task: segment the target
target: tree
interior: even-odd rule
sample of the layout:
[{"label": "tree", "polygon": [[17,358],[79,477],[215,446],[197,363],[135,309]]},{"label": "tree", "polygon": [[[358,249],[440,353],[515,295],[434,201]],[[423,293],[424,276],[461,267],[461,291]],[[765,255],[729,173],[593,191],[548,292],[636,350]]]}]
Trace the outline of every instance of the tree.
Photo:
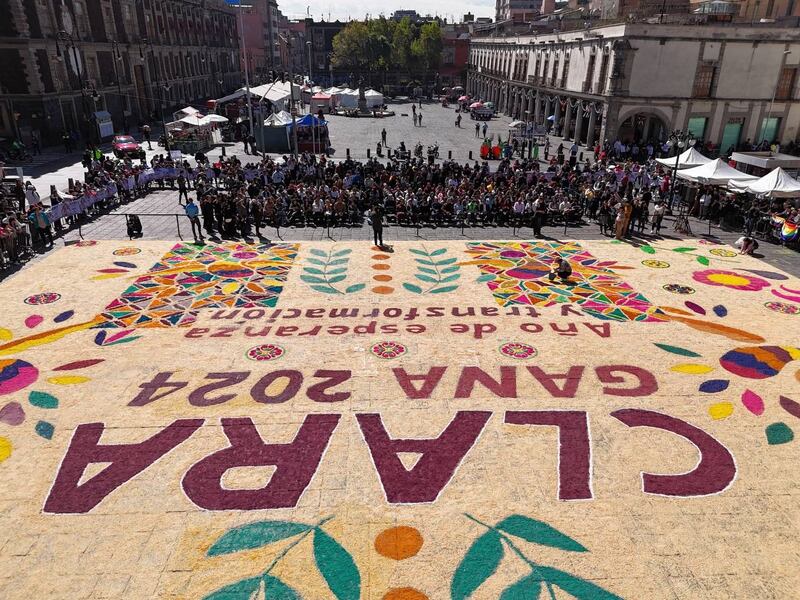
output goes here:
[{"label": "tree", "polygon": [[411,46],[414,36],[412,25],[410,19],[406,17],[395,25],[392,38],[391,51],[391,65],[398,70],[405,71],[411,70],[412,59]]},{"label": "tree", "polygon": [[438,70],[441,63],[441,57],[443,45],[441,29],[436,21],[423,24],[419,31],[419,35],[412,45],[412,53],[422,68],[426,71]]}]

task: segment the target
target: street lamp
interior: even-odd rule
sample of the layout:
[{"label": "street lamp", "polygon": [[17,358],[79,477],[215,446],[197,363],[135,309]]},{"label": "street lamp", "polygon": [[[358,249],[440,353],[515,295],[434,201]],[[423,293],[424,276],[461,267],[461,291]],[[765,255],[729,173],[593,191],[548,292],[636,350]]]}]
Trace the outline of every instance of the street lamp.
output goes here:
[{"label": "street lamp", "polygon": [[[145,46],[149,48],[151,55],[152,62],[155,66],[156,84],[160,91],[158,101],[159,118],[161,122],[164,138],[164,146],[168,155],[170,153],[169,136],[166,128],[166,124],[164,119],[163,106],[165,102],[165,93],[170,89],[167,83],[162,84],[161,79],[161,70],[155,55],[154,49],[152,44],[148,38],[142,38],[141,43]],[[144,56],[140,45],[140,56]]]},{"label": "street lamp", "polygon": [[[81,90],[82,104],[84,123],[88,124],[88,132],[87,137],[90,142],[94,141],[93,127],[90,124],[92,120],[89,116],[88,98],[87,94],[89,87],[86,78],[86,69],[81,67],[76,41],[72,34],[62,30],[57,33],[58,38],[65,42],[67,50],[71,50],[76,77]],[[57,43],[57,56],[60,56],[61,52],[60,48]]]},{"label": "street lamp", "polygon": [[309,85],[313,81],[312,72],[311,52],[312,48],[312,41],[306,41],[307,50],[308,56],[308,63],[309,81]]},{"label": "street lamp", "polygon": [[129,133],[129,129],[128,124],[125,107],[126,104],[123,98],[118,64],[123,58],[120,52],[118,43],[116,40],[112,40],[112,49],[114,56],[114,69],[118,92],[118,98],[122,108],[123,126],[124,133]]},{"label": "street lamp", "polygon": [[[296,108],[294,104],[293,92],[294,86],[294,76],[291,61],[288,61],[290,96],[290,111],[292,118],[293,144],[292,154],[297,157],[298,151],[298,145],[296,119]],[[283,35],[279,33],[277,37],[286,44],[288,53],[291,54],[291,40]],[[274,44],[278,47],[280,46],[279,41]],[[312,128],[313,126],[313,119],[312,121]]]},{"label": "street lamp", "polygon": [[[773,93],[772,98],[770,102],[769,109],[766,116],[763,121],[761,136],[763,142],[765,139],[767,126],[773,107],[781,77],[781,73],[779,70],[779,74]],[[787,50],[783,52],[783,59],[790,54],[791,54],[791,50]],[[781,68],[784,64],[782,60]],[[775,133],[777,136],[777,126]]]},{"label": "street lamp", "polygon": [[[676,149],[675,163],[673,169],[672,178],[670,186],[669,209],[672,213],[674,198],[674,194],[680,157],[683,149],[687,147],[691,148],[695,145],[696,140],[691,132],[675,131],[670,134],[669,139],[670,147]],[[685,208],[681,203],[679,214],[676,220],[674,228],[677,231],[683,233],[691,233],[691,230]]]}]

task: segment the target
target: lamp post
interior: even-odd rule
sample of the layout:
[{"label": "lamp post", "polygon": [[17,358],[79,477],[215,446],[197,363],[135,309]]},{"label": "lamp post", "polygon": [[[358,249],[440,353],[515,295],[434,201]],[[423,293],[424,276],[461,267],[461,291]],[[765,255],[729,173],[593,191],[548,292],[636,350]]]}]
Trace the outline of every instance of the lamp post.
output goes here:
[{"label": "lamp post", "polygon": [[168,155],[170,152],[169,136],[166,128],[166,124],[164,119],[163,106],[165,102],[165,94],[169,87],[166,83],[162,84],[160,66],[155,56],[154,48],[148,38],[142,38],[142,43],[150,49],[152,62],[155,66],[154,70],[156,78],[156,84],[159,89],[158,107],[159,117],[162,127],[164,138],[164,147]]},{"label": "lamp post", "polygon": [[[88,86],[86,79],[86,72],[80,61],[76,41],[72,34],[62,30],[58,32],[58,38],[65,42],[68,51],[71,50],[72,56],[72,60],[77,80],[81,90],[83,118],[88,127],[87,138],[89,142],[94,142],[94,136],[89,115],[88,98],[87,94]],[[57,45],[57,54],[60,54],[60,47]]]},{"label": "lamp post", "polygon": [[311,59],[312,41],[306,41],[307,52],[308,56],[308,63],[309,81],[310,85],[313,79],[312,76],[312,63]]},{"label": "lamp post", "polygon": [[[674,200],[674,194],[681,151],[687,146],[690,148],[695,145],[696,141],[692,133],[674,130],[669,137],[670,146],[676,148],[676,154],[670,186],[669,209],[671,213]],[[686,233],[691,233],[691,229],[688,221],[688,216],[682,203],[675,224],[674,229],[679,232]]]},{"label": "lamp post", "polygon": [[242,0],[240,0],[238,5],[239,11],[240,50],[241,54],[244,58],[244,68],[245,80],[246,96],[248,111],[249,127],[252,132],[253,126],[253,119],[252,104],[250,96],[250,89],[249,72],[246,49],[246,45],[244,33],[244,24],[242,8]]},{"label": "lamp post", "polygon": [[[773,107],[774,102],[777,94],[778,85],[780,84],[780,78],[781,72],[779,72],[778,78],[775,85],[767,114],[763,121],[762,129],[761,134],[762,141],[765,139],[767,126]],[[781,68],[782,68],[785,57],[792,53],[791,51],[787,50],[783,52],[783,59],[781,63]],[[777,136],[777,126],[775,133]]]},{"label": "lamp post", "polygon": [[[290,111],[292,118],[292,132],[293,142],[292,155],[297,157],[298,151],[298,145],[296,119],[296,108],[294,104],[293,92],[294,84],[294,76],[291,61],[288,61],[288,69],[290,92]],[[278,33],[278,38],[286,44],[288,53],[291,54],[291,40],[283,35]],[[279,46],[279,42],[276,42],[276,46]]]},{"label": "lamp post", "polygon": [[114,69],[117,86],[119,102],[121,102],[123,122],[123,131],[127,134],[129,130],[125,107],[126,103],[123,99],[119,70],[117,63],[122,61],[122,56],[119,50],[119,45],[116,40],[112,40],[112,48],[114,56],[113,59]]}]

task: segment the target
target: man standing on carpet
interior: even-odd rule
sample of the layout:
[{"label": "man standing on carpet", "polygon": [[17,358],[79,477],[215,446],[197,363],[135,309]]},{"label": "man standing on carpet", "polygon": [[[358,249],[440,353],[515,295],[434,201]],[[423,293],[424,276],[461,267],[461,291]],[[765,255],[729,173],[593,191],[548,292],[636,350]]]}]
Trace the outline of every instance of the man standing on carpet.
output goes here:
[{"label": "man standing on carpet", "polygon": [[382,236],[383,224],[383,215],[382,210],[379,204],[375,203],[369,212],[369,219],[372,226],[375,246],[383,249],[383,240]]}]

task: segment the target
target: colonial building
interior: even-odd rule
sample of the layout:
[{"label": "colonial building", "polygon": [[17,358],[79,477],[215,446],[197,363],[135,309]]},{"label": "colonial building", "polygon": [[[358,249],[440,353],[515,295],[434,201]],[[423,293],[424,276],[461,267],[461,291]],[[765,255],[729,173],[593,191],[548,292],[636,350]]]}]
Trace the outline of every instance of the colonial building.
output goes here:
[{"label": "colonial building", "polygon": [[622,24],[554,34],[514,38],[472,38],[467,88],[475,96],[494,102],[500,111],[519,119],[551,125],[566,138],[590,145],[599,140],[665,140],[671,130],[690,130],[697,139],[711,142],[725,150],[745,140],[777,139],[785,142],[798,139],[800,120],[797,71],[800,64],[800,29],[769,26],[683,26],[648,24]]},{"label": "colonial building", "polygon": [[497,22],[509,21],[520,22],[529,22],[533,20],[542,13],[542,0],[496,0],[496,15],[495,17]]},{"label": "colonial building", "polygon": [[19,137],[29,142],[31,130],[39,131],[45,141],[57,141],[64,129],[90,136],[90,124],[96,112],[107,111],[112,115],[114,129],[120,132],[150,118],[163,105],[167,114],[174,105],[217,97],[241,84],[241,77],[235,12],[221,0],[51,0],[0,0],[0,137]]}]

